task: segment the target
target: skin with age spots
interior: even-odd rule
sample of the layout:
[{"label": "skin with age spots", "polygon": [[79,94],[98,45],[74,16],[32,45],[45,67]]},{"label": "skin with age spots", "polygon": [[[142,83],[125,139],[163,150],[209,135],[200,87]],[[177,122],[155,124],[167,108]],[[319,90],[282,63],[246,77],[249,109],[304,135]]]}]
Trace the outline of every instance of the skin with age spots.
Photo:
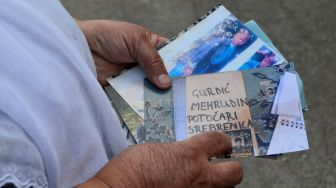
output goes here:
[{"label": "skin with age spots", "polygon": [[231,142],[229,137],[222,133],[216,132],[208,132],[193,137],[188,140],[171,144],[143,144],[132,148],[122,153],[111,161],[93,178],[90,181],[79,186],[84,188],[96,185],[101,185],[101,187],[115,187],[124,188],[128,187],[141,188],[169,188],[174,187],[178,188],[193,187],[197,188],[224,187],[232,187],[237,184],[242,180],[243,172],[239,164],[235,162],[209,163],[209,159],[231,150]]}]

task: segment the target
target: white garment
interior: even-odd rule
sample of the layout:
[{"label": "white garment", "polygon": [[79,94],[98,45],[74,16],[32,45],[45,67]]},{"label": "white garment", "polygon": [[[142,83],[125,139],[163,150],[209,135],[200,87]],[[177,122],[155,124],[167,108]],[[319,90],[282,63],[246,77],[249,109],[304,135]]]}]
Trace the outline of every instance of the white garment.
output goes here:
[{"label": "white garment", "polygon": [[83,35],[71,17],[64,9],[58,0],[2,0],[0,10],[0,110],[24,129],[38,147],[42,155],[47,173],[49,187],[70,187],[82,182],[93,176],[111,157],[127,147],[126,139],[122,135],[120,124],[105,94],[96,79],[94,64],[87,44]]},{"label": "white garment", "polygon": [[38,149],[34,143],[22,129],[19,125],[16,124],[0,111],[0,187],[6,187],[31,188],[29,187],[38,188],[47,188],[48,186],[44,165],[42,157]]}]

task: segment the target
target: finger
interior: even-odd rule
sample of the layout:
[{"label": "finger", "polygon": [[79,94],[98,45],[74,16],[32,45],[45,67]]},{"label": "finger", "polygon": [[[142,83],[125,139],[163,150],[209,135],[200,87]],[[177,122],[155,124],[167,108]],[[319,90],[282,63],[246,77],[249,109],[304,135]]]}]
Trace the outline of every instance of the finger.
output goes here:
[{"label": "finger", "polygon": [[204,153],[207,157],[209,159],[220,154],[228,152],[232,149],[231,140],[228,136],[221,132],[217,132],[213,131],[212,132],[208,132],[197,135],[190,138],[180,143],[183,145],[188,148],[191,148],[195,150],[199,153]]},{"label": "finger", "polygon": [[93,54],[93,58],[95,63],[97,75],[97,78],[99,82],[102,86],[108,86],[107,78],[116,76],[120,74],[122,70],[126,69],[131,64],[115,64],[111,63],[100,56],[94,53]]},{"label": "finger", "polygon": [[214,187],[232,187],[238,184],[242,181],[243,175],[243,170],[239,163],[232,161],[228,162],[225,162],[221,163],[211,164],[210,172],[210,176],[211,186]]},{"label": "finger", "polygon": [[144,38],[139,40],[138,45],[136,45],[136,54],[135,58],[144,69],[147,76],[150,81],[159,88],[164,89],[165,89],[169,88],[171,84],[170,79],[166,70],[163,62],[157,51],[154,46],[153,46],[149,40],[149,38]]},{"label": "finger", "polygon": [[150,42],[156,49],[162,45],[168,42],[169,40],[168,38],[160,36],[154,33],[152,33],[150,37]]}]

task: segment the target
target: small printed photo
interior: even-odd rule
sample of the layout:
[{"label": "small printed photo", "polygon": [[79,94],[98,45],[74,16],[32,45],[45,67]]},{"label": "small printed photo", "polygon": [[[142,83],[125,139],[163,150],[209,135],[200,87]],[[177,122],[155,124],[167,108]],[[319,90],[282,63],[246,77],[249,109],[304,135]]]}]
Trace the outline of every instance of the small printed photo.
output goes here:
[{"label": "small printed photo", "polygon": [[242,71],[254,68],[269,67],[275,65],[281,58],[280,56],[276,54],[270,49],[266,46],[264,45],[247,61],[238,69]]},{"label": "small printed photo", "polygon": [[232,147],[233,147],[232,151],[233,155],[246,154],[251,155],[254,153],[253,148],[252,134],[250,129],[242,129],[244,130],[229,131],[225,132],[231,137]]},{"label": "small printed photo", "polygon": [[204,36],[196,41],[190,45],[190,50],[189,50],[183,54],[177,54],[178,57],[175,58],[175,66],[168,72],[171,78],[181,77],[190,75],[210,73],[220,72],[224,67],[238,56],[252,44],[257,38],[254,34],[250,31],[238,20],[234,16],[230,15],[218,24]]},{"label": "small printed photo", "polygon": [[235,147],[240,148],[245,146],[244,138],[242,137],[235,137],[233,140],[232,145],[233,143],[233,147]]},{"label": "small printed photo", "polygon": [[173,113],[172,109],[173,109],[172,103],[170,99],[157,99],[159,100],[149,101],[145,101],[145,140],[146,142],[157,143],[166,143],[170,142],[175,141],[175,136],[173,128]]}]

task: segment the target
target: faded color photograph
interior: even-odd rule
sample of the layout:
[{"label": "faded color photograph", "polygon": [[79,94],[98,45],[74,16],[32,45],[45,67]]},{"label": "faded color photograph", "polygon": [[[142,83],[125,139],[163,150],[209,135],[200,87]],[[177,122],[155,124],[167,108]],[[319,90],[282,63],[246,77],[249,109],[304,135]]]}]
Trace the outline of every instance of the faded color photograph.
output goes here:
[{"label": "faded color photograph", "polygon": [[145,101],[144,108],[144,115],[145,117],[144,122],[145,138],[145,142],[154,143],[166,143],[175,141],[174,112],[172,97],[172,89],[166,90],[161,90],[156,88],[146,79],[144,83],[144,97]]},{"label": "faded color photograph", "polygon": [[169,71],[169,74],[172,78],[198,74],[211,73],[219,72],[228,64],[238,56],[252,44],[257,38],[253,33],[249,30],[238,20],[234,16],[230,15],[213,28],[207,35],[199,39],[192,44],[192,48],[187,52],[181,56],[177,58],[176,65],[173,69]]},{"label": "faded color photograph", "polygon": [[273,52],[273,51],[266,46],[262,46],[252,57],[239,68],[239,70],[247,70],[252,68],[269,67],[274,65],[279,61],[281,57]]}]

